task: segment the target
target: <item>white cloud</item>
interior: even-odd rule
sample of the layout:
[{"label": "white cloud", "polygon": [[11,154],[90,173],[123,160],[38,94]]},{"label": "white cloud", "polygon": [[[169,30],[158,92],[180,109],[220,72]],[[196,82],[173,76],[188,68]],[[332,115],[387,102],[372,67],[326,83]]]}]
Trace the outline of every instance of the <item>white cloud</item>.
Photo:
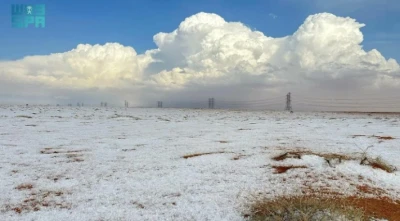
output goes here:
[{"label": "white cloud", "polygon": [[[0,75],[2,79],[0,93],[20,93],[13,88],[22,86],[24,91],[42,89],[48,93],[55,91],[60,92],[56,96],[70,97],[67,91],[79,91],[84,92],[91,89],[99,90],[99,94],[109,93],[117,97],[130,92],[135,91],[135,100],[139,102],[161,96],[160,90],[165,97],[169,93],[191,96],[189,92],[196,88],[196,94],[212,89],[218,94],[218,86],[231,89],[224,90],[224,97],[232,96],[231,100],[243,95],[243,91],[235,95],[239,88],[251,90],[266,88],[276,92],[284,92],[289,88],[304,89],[313,85],[322,85],[329,84],[332,91],[350,86],[354,90],[362,88],[400,87],[399,79],[400,67],[394,59],[387,60],[376,50],[364,51],[362,47],[363,35],[360,29],[365,26],[351,18],[338,17],[332,14],[324,13],[309,16],[294,34],[280,38],[267,37],[264,33],[252,30],[240,22],[229,22],[215,14],[199,13],[185,19],[176,30],[169,33],[158,33],[153,38],[158,48],[138,55],[133,48],[115,43],[108,43],[104,45],[79,45],[71,51],[43,56],[31,56],[15,61],[0,61]],[[344,82],[352,82],[351,86]]]},{"label": "white cloud", "polygon": [[269,16],[273,18],[274,19],[276,19],[278,16],[273,13],[269,13]]}]

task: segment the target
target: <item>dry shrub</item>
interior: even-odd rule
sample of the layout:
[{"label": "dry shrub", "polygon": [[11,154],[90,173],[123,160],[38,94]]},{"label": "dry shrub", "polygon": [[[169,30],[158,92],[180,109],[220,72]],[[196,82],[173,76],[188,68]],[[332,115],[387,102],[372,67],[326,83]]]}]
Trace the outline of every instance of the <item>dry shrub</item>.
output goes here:
[{"label": "dry shrub", "polygon": [[393,167],[385,162],[379,157],[373,160],[370,160],[370,166],[376,169],[376,168],[379,169],[383,170],[389,173],[391,173],[397,170],[395,169],[397,168]]}]

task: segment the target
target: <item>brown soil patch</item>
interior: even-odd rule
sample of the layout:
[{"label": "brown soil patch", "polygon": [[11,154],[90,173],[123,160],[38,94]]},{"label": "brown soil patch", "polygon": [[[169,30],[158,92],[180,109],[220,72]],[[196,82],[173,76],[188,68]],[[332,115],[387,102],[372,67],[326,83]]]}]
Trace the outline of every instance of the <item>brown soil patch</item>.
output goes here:
[{"label": "brown soil patch", "polygon": [[386,193],[386,191],[380,188],[377,188],[369,186],[365,184],[363,185],[357,185],[357,189],[361,192],[364,193],[377,195],[379,196]]},{"label": "brown soil patch", "polygon": [[[328,199],[333,203],[338,202],[342,204],[352,206],[361,209],[367,216],[381,219],[385,219],[397,221],[400,221],[400,200],[394,200],[384,196],[387,192],[380,188],[374,187],[364,184],[362,185],[357,185],[356,187],[359,192],[357,195],[347,196],[341,193],[336,192],[331,190],[327,187],[320,188],[316,190],[308,186],[304,187],[302,193],[305,195],[301,197],[306,197]],[[365,193],[366,194],[374,195],[371,197],[365,197]]]},{"label": "brown soil patch", "polygon": [[237,160],[242,159],[240,158],[247,156],[245,155],[239,154],[241,155],[238,155],[232,158],[232,160]]},{"label": "brown soil patch", "polygon": [[370,136],[376,138],[380,140],[390,140],[397,139],[390,136],[379,136],[373,135],[375,136]]},{"label": "brown soil patch", "polygon": [[[400,221],[400,203],[387,198],[365,198],[354,196],[349,196],[345,197],[340,195],[336,196],[321,194],[315,194],[313,195],[307,195],[287,197],[281,197],[273,199],[260,200],[251,205],[251,214],[244,214],[245,217],[264,217],[271,213],[271,208],[276,209],[293,211],[293,208],[298,208],[313,207],[313,209],[321,211],[328,208],[338,211],[343,214],[350,215],[356,214],[355,211],[361,212],[362,220],[370,220],[371,218],[384,219],[395,221]],[[251,220],[265,220],[256,218]]]},{"label": "brown soil patch", "polygon": [[378,218],[382,218],[393,221],[400,221],[400,204],[388,198],[360,198],[356,197],[352,196],[354,197],[348,197],[344,198],[344,200],[358,208],[362,209],[365,213],[366,215]]},{"label": "brown soil patch", "polygon": [[288,158],[302,159],[301,158],[301,157],[304,152],[287,152],[285,153],[272,158],[273,160],[278,161],[282,161]]},{"label": "brown soil patch", "polygon": [[200,156],[213,154],[217,154],[226,153],[223,151],[219,151],[221,152],[212,152],[202,153],[198,153],[185,155],[182,157],[186,159]]},{"label": "brown soil patch", "polygon": [[220,143],[224,143],[224,144],[229,142],[227,141],[217,141]]},{"label": "brown soil patch", "polygon": [[15,189],[20,190],[29,190],[33,188],[33,185],[31,184],[21,184],[16,187],[15,188]]},{"label": "brown soil patch", "polygon": [[[396,138],[389,136],[381,136],[371,135],[373,136],[369,136],[369,138],[376,138],[380,140],[391,140],[396,139]],[[361,137],[366,137],[366,135],[352,135],[352,138]]]},{"label": "brown soil patch", "polygon": [[292,166],[273,166],[271,167],[275,169],[275,174],[281,174],[286,172],[290,169],[303,168],[308,168],[305,166],[296,166],[290,165]]},{"label": "brown soil patch", "polygon": [[11,205],[12,204],[6,204],[4,210],[9,211],[13,211],[20,214],[20,213],[25,212],[38,211],[46,207],[51,207],[56,208],[67,209],[71,208],[71,205],[63,202],[58,202],[61,201],[56,199],[60,197],[65,194],[64,193],[60,191],[41,191],[37,192],[32,192],[29,197],[24,200],[20,203]]}]

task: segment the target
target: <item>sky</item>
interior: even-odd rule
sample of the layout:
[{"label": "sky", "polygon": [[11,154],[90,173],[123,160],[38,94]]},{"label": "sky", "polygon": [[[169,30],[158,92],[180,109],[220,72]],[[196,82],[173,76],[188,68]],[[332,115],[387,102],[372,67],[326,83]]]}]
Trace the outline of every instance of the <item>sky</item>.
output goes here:
[{"label": "sky", "polygon": [[[393,0],[339,0],[335,1],[315,0],[260,0],[238,1],[206,0],[202,1],[156,0],[152,1],[140,0],[135,1],[121,0],[112,1],[100,0],[96,1],[2,0],[0,7],[0,103],[19,102],[75,103],[79,101],[91,103],[107,100],[123,103],[125,99],[136,105],[151,104],[160,99],[177,103],[203,100],[210,96],[216,97],[220,100],[255,100],[284,95],[289,91],[304,97],[317,97],[322,100],[327,97],[372,94],[379,98],[399,92],[400,30],[400,2]],[[12,28],[11,23],[11,4],[46,4],[46,28]]]}]

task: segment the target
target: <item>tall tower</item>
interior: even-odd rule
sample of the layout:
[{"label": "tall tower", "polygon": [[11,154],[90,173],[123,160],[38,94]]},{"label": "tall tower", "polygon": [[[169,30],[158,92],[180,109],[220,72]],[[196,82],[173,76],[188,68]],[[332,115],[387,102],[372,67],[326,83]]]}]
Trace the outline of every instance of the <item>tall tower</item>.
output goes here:
[{"label": "tall tower", "polygon": [[285,110],[288,111],[292,111],[291,98],[291,93],[289,92],[286,97],[286,105]]},{"label": "tall tower", "polygon": [[215,107],[215,99],[213,98],[209,98],[209,107],[210,109],[214,109]]}]

